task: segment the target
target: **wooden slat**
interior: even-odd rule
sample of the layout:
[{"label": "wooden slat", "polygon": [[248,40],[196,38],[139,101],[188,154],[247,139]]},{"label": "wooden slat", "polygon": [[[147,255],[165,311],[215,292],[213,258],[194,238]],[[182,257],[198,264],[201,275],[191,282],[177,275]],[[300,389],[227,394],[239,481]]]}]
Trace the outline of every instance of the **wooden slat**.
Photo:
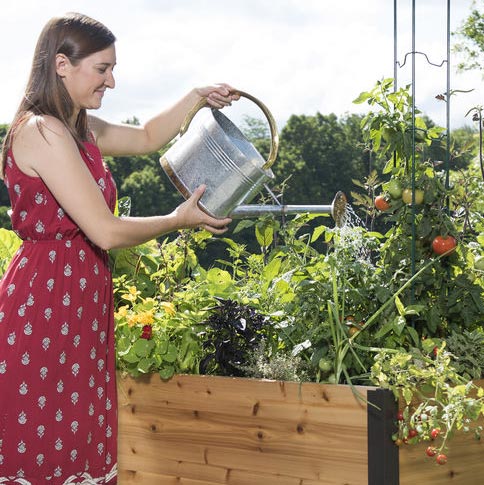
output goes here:
[{"label": "wooden slat", "polygon": [[[170,481],[173,476],[181,480],[202,480],[213,484],[316,485],[367,485],[367,456],[366,405],[356,398],[348,386],[327,386],[311,383],[295,383],[201,376],[176,376],[168,382],[161,382],[157,375],[141,382],[130,379],[119,379],[119,463],[121,484],[139,483],[148,484],[151,476],[157,476],[160,484],[183,483]],[[364,397],[368,388],[360,388]]]}]

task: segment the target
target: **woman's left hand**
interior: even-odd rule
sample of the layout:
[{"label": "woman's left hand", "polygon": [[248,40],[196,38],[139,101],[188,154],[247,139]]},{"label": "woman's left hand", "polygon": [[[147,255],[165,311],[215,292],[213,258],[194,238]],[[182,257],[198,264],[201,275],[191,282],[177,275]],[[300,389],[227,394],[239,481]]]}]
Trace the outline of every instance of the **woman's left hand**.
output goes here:
[{"label": "woman's left hand", "polygon": [[241,96],[237,93],[236,89],[229,85],[224,83],[214,85],[196,89],[197,94],[201,97],[206,99],[207,103],[214,108],[222,108],[226,106],[230,106],[232,102],[238,100]]}]

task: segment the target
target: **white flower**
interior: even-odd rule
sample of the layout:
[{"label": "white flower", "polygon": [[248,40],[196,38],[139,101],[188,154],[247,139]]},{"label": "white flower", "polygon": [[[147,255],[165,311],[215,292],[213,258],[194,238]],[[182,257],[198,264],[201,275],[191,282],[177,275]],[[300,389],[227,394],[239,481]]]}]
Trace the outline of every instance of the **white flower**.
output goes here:
[{"label": "white flower", "polygon": [[15,332],[11,332],[13,333],[10,333],[7,339],[7,342],[8,344],[13,346],[14,345],[16,340],[16,336]]},{"label": "white flower", "polygon": [[58,451],[62,450],[63,446],[63,443],[61,439],[59,438],[58,437],[55,443],[55,449]]},{"label": "white flower", "polygon": [[77,403],[79,399],[79,393],[77,392],[73,392],[71,395],[71,401],[74,405],[77,404]]},{"label": "white flower", "polygon": [[38,399],[38,405],[40,409],[43,409],[47,401],[45,396],[40,396]]},{"label": "white flower", "polygon": [[53,289],[54,285],[55,282],[53,278],[52,278],[48,280],[46,284],[47,286],[48,291],[50,291],[50,293]]},{"label": "white flower", "polygon": [[44,223],[40,220],[38,220],[35,226],[35,229],[37,233],[41,234],[45,233],[45,227]]},{"label": "white flower", "polygon": [[72,374],[75,376],[77,376],[79,372],[80,368],[80,365],[78,363],[74,363],[71,368]]},{"label": "white flower", "polygon": [[59,380],[57,384],[57,391],[58,393],[62,393],[64,389],[64,385],[62,380]]}]

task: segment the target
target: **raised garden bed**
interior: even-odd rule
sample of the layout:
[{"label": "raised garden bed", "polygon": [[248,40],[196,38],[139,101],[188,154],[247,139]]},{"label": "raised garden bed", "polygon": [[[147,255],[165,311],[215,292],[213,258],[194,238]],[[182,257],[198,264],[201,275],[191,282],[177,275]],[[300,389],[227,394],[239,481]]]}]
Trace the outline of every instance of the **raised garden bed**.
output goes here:
[{"label": "raised garden bed", "polygon": [[350,386],[256,380],[252,379],[188,375],[178,375],[166,382],[160,380],[157,374],[140,379],[118,377],[119,424],[119,484],[252,485],[256,484],[273,485],[414,485],[418,483],[471,485],[481,483],[484,472],[481,443],[467,435],[453,437],[449,451],[451,459],[447,465],[439,466],[425,457],[424,446],[405,446],[399,450],[390,440],[396,408],[391,393],[374,387],[356,387],[357,391],[379,406],[380,411],[356,398]]}]

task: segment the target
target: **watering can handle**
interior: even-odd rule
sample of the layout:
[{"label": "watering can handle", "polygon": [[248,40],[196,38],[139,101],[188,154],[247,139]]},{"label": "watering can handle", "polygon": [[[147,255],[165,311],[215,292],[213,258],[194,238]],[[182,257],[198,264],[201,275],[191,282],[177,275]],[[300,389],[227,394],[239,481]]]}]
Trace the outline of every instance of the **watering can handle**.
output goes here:
[{"label": "watering can handle", "polygon": [[[262,168],[267,171],[272,166],[276,159],[279,145],[279,137],[275,121],[272,115],[268,109],[263,103],[253,96],[245,92],[237,90],[235,93],[252,101],[262,110],[269,124],[271,136],[271,148],[267,161]],[[180,135],[183,136],[187,130],[191,122],[198,111],[207,105],[206,98],[202,98],[187,114],[180,128]]]}]

